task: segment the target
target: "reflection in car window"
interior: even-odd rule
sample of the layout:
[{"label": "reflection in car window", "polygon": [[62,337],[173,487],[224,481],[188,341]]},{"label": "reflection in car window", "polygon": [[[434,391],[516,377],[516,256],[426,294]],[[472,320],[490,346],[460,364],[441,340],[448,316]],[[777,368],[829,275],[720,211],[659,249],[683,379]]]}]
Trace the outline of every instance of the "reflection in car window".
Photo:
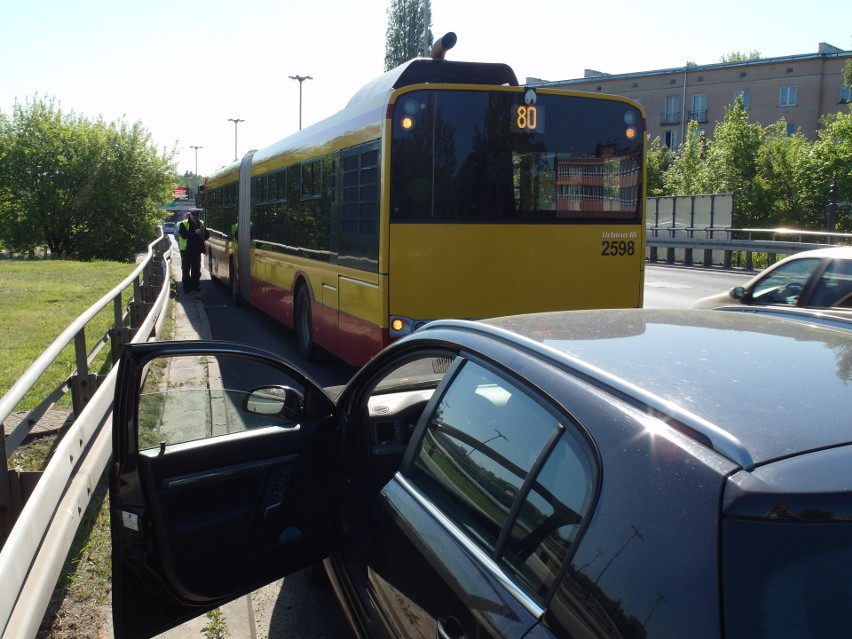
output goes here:
[{"label": "reflection in car window", "polygon": [[534,592],[542,596],[546,594],[556,577],[579,530],[583,513],[588,506],[592,494],[591,468],[581,448],[566,434],[560,439],[537,478],[514,524],[503,556],[504,560]]},{"label": "reflection in car window", "polygon": [[[158,357],[149,364],[139,397],[137,424],[140,450],[155,447],[162,443],[173,444],[214,437],[257,428],[295,426],[298,411],[293,411],[304,389],[295,385],[292,379],[284,373],[265,364],[244,358],[224,356],[215,357],[193,356]],[[280,403],[280,411],[268,400],[272,397]]]},{"label": "reflection in car window", "polygon": [[831,307],[852,308],[852,260],[834,260],[820,279],[815,290],[810,306],[827,308]]},{"label": "reflection in car window", "polygon": [[753,299],[756,303],[765,304],[796,305],[801,294],[811,274],[821,261],[819,258],[805,258],[792,261],[777,268],[756,284],[752,292]]},{"label": "reflection in car window", "polygon": [[412,390],[418,388],[435,388],[452,362],[451,358],[443,356],[426,356],[403,364],[384,376],[376,386],[374,392],[378,394]]},{"label": "reflection in car window", "polygon": [[[515,573],[536,593],[544,595],[552,583],[574,538],[590,499],[591,489],[589,465],[579,446],[563,433],[553,448],[551,444],[560,432],[559,420],[538,402],[514,385],[474,363],[467,362],[450,384],[429,420],[410,469],[411,479],[447,516],[495,559]],[[534,482],[527,476],[545,451],[551,452]]]}]

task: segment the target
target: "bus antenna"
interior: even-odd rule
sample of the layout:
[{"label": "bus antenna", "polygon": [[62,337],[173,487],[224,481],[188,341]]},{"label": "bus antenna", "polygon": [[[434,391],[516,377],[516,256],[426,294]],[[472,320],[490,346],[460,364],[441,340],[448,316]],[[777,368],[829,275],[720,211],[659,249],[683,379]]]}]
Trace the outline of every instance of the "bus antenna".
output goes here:
[{"label": "bus antenna", "polygon": [[445,55],[448,50],[454,47],[457,41],[457,35],[453,32],[448,32],[448,33],[433,43],[430,51],[430,55],[433,60],[443,60]]}]

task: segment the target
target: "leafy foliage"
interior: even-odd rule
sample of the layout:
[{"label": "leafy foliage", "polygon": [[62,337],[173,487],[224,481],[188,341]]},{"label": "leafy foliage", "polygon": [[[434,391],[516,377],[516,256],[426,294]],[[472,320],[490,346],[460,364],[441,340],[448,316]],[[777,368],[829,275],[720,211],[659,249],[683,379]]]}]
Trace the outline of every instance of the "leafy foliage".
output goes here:
[{"label": "leafy foliage", "polygon": [[737,51],[722,55],[720,58],[720,63],[728,63],[744,61],[752,61],[761,59],[760,51],[754,50],[749,53],[745,53]]},{"label": "leafy foliage", "polygon": [[664,183],[663,177],[666,172],[670,168],[674,158],[674,152],[661,142],[660,138],[658,137],[652,141],[648,142],[646,137],[647,147],[647,193],[649,197],[653,197],[662,196],[667,194]]},{"label": "leafy foliage", "polygon": [[152,144],[150,134],[138,123],[93,121],[73,113],[64,113],[53,99],[41,99],[37,96],[30,102],[14,104],[12,118],[0,118],[0,239],[9,250],[26,253],[36,246],[46,246],[54,258],[87,260],[98,259],[127,261],[146,247],[162,217],[157,208],[170,200],[170,192],[174,185],[172,153],[158,152]]},{"label": "leafy foliage", "polygon": [[426,49],[432,42],[430,0],[392,0],[387,11],[388,23],[386,34],[385,61],[385,71],[389,71],[403,63],[426,53]]},{"label": "leafy foliage", "polygon": [[706,142],[705,137],[698,132],[698,123],[694,120],[689,122],[685,141],[676,151],[670,166],[663,176],[663,181],[667,194],[674,195],[685,195],[708,192],[706,187],[705,166],[703,159]]},{"label": "leafy foliage", "polygon": [[[841,202],[852,200],[852,113],[838,113],[823,119],[816,142],[810,142],[798,131],[789,132],[786,120],[782,119],[765,128],[749,121],[748,112],[739,96],[733,105],[726,110],[723,120],[716,123],[712,141],[699,135],[696,123],[691,120],[684,143],[677,150],[666,149],[658,137],[648,145],[647,174],[649,196],[730,193],[734,194],[734,226],[758,228],[785,226],[816,230],[826,230],[829,191],[833,182],[837,183],[837,199]],[[850,207],[841,205],[838,209],[836,231],[852,232],[852,217]]]}]

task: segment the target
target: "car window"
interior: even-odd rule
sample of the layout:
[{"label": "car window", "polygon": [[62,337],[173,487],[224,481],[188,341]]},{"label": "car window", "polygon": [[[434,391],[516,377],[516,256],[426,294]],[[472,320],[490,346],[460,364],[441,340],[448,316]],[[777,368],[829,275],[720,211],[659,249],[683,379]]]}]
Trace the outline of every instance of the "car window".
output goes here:
[{"label": "car window", "polygon": [[753,302],[761,304],[796,305],[801,294],[812,272],[818,267],[821,262],[820,258],[804,258],[789,262],[776,268],[769,273],[755,285],[752,291]]},{"label": "car window", "polygon": [[467,362],[452,380],[429,418],[408,472],[412,481],[472,540],[537,594],[544,596],[552,584],[575,538],[591,499],[593,482],[590,462],[583,446],[566,433],[558,418],[536,398],[502,377],[472,362]]},{"label": "car window", "polygon": [[810,302],[810,306],[819,307],[829,307],[852,308],[852,260],[833,260],[819,281]]},{"label": "car window", "polygon": [[138,400],[137,422],[139,449],[143,450],[163,444],[176,444],[265,427],[294,427],[299,421],[304,390],[283,372],[257,361],[231,356],[170,356],[156,358],[148,365]]}]

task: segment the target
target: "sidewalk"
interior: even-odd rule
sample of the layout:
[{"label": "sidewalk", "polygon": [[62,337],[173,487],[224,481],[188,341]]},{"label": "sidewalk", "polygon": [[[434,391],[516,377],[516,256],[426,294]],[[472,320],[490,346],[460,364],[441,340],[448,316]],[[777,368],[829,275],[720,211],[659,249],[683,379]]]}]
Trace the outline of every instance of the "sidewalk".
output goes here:
[{"label": "sidewalk", "polygon": [[[173,340],[187,340],[212,339],[212,334],[201,293],[185,293],[182,287],[181,278],[180,257],[178,251],[173,249],[170,271],[176,283],[177,296],[173,304],[175,328]],[[231,639],[259,639],[257,632],[251,595],[247,595],[221,607],[222,617],[220,623],[225,625]],[[169,386],[189,386],[201,380],[213,381],[208,370],[204,364],[176,367],[170,365],[166,378]],[[219,636],[212,633],[206,634],[202,630],[212,622],[206,614],[202,615],[157,636],[161,639],[203,639],[208,636]],[[202,287],[212,285],[209,279],[204,278]],[[207,273],[203,269],[203,275],[207,277]]]}]

